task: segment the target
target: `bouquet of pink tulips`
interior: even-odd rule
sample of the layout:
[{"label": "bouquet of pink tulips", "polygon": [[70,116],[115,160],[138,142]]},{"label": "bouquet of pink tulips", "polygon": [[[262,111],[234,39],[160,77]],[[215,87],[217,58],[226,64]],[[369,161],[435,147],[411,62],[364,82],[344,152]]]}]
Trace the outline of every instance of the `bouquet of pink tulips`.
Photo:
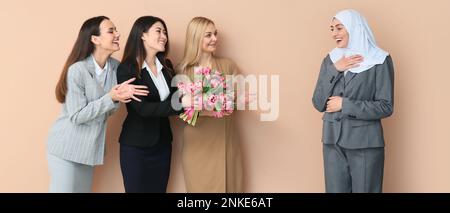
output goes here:
[{"label": "bouquet of pink tulips", "polygon": [[221,72],[212,70],[206,67],[207,68],[198,68],[194,69],[194,82],[179,82],[177,86],[182,95],[183,96],[187,96],[191,98],[191,102],[190,106],[184,108],[184,112],[179,116],[182,120],[195,127],[195,125],[201,110],[211,110],[216,118],[220,118],[227,114],[232,114],[234,107],[234,92],[226,89],[226,78]]}]

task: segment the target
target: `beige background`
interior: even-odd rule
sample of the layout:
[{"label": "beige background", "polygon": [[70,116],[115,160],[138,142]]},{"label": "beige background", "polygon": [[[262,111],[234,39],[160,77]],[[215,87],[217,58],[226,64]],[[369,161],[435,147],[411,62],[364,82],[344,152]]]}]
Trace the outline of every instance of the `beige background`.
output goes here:
[{"label": "beige background", "polygon": [[[368,19],[379,45],[391,53],[396,67],[395,108],[394,116],[384,121],[385,137],[387,142],[384,192],[450,192],[450,166],[449,101],[450,77],[448,65],[450,45],[450,0],[417,1],[401,0],[344,0],[340,1],[318,0],[254,0],[244,1],[240,0],[222,1],[217,0],[163,1],[146,0],[124,1],[85,0],[75,1],[2,1],[0,9],[0,66],[2,79],[0,83],[1,98],[0,113],[0,192],[46,192],[49,180],[46,157],[46,140],[49,128],[59,114],[60,106],[54,98],[54,88],[61,69],[83,21],[92,16],[105,15],[110,17],[120,31],[122,50],[132,24],[137,17],[144,15],[154,15],[163,18],[168,25],[172,47],[170,57],[176,62],[180,60],[182,54],[186,25],[192,17],[202,15],[214,20],[220,32],[220,54],[234,59],[246,74],[280,74],[280,116],[276,122],[260,122],[258,111],[239,113],[240,127],[243,132],[244,163],[246,171],[245,192],[324,192],[321,137],[321,115],[312,108],[311,98],[322,58],[334,45],[329,34],[329,20],[337,11],[347,8],[357,9]],[[117,138],[126,112],[122,107],[120,111],[110,119],[107,140],[106,164],[96,168],[94,188],[95,192],[123,192],[119,163]],[[181,123],[176,122],[174,129],[175,133],[173,167],[169,187],[169,192],[184,192],[183,175],[179,160],[179,152],[182,142],[179,136]],[[122,54],[121,50],[113,56],[119,59]]]}]

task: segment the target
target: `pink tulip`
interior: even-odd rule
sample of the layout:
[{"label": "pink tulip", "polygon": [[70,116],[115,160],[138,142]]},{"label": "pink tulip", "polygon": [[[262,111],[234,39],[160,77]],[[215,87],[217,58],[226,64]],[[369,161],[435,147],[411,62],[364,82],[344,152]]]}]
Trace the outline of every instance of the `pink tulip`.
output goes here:
[{"label": "pink tulip", "polygon": [[195,68],[194,69],[194,74],[200,75],[203,74],[203,69],[201,67],[197,67]]},{"label": "pink tulip", "polygon": [[203,85],[202,81],[201,80],[197,80],[194,84],[195,90],[198,91],[202,91]]},{"label": "pink tulip", "polygon": [[211,69],[207,67],[203,68],[202,72],[204,76],[205,75],[210,75]]},{"label": "pink tulip", "polygon": [[211,79],[210,84],[211,82],[211,87],[213,88],[217,88],[220,84],[221,82],[217,79],[213,78],[215,79]]},{"label": "pink tulip", "polygon": [[194,111],[195,111],[191,106],[190,108],[186,108],[184,113],[187,115],[189,120],[192,119]]}]

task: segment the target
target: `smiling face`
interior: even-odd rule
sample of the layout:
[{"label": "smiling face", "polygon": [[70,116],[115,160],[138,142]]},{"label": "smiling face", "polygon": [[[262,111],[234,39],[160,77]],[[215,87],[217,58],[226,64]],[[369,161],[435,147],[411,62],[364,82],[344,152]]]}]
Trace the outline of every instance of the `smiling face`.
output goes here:
[{"label": "smiling face", "polygon": [[164,52],[166,48],[167,38],[167,34],[166,30],[161,22],[158,21],[149,28],[147,32],[143,33],[141,38],[142,38],[145,48],[149,50],[153,50],[157,52]]},{"label": "smiling face", "polygon": [[338,19],[334,18],[330,26],[331,34],[333,40],[335,41],[338,48],[345,48],[348,46],[349,40],[349,35],[345,27]]},{"label": "smiling face", "polygon": [[201,48],[203,52],[212,53],[216,50],[217,38],[217,29],[216,29],[214,24],[208,24],[208,25],[204,34],[201,44],[202,45]]},{"label": "smiling face", "polygon": [[116,29],[115,25],[109,20],[108,19],[104,19],[101,23],[99,29],[100,27],[100,35],[98,36],[93,35],[91,38],[92,43],[93,42],[97,49],[102,49],[108,52],[112,53],[117,51],[120,50],[119,39],[120,35]]}]

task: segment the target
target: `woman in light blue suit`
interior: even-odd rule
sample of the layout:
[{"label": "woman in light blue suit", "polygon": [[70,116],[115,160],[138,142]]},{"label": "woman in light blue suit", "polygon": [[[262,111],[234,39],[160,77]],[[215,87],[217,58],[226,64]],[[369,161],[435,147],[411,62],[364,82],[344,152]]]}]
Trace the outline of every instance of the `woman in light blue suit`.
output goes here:
[{"label": "woman in light blue suit", "polygon": [[106,120],[119,106],[119,102],[127,103],[132,98],[138,100],[134,95],[147,95],[146,86],[137,86],[129,84],[133,78],[117,86],[116,72],[119,62],[109,56],[119,50],[119,35],[113,23],[106,16],[99,16],[88,19],[84,22],[79,32],[78,37],[62,71],[59,81],[56,87],[56,98],[62,105],[62,113],[51,128],[48,140],[47,154],[51,179],[49,192],[90,192],[94,167],[103,163],[105,140]]},{"label": "woman in light blue suit", "polygon": [[331,33],[337,47],[330,51],[323,61],[313,97],[313,105],[318,111],[323,112],[323,135],[322,133],[326,192],[382,192],[382,187],[384,163],[384,139],[381,119],[391,116],[393,112],[394,100],[394,70],[392,58],[388,53],[377,46],[373,34],[364,17],[354,10],[344,10],[334,16],[331,23]]}]

